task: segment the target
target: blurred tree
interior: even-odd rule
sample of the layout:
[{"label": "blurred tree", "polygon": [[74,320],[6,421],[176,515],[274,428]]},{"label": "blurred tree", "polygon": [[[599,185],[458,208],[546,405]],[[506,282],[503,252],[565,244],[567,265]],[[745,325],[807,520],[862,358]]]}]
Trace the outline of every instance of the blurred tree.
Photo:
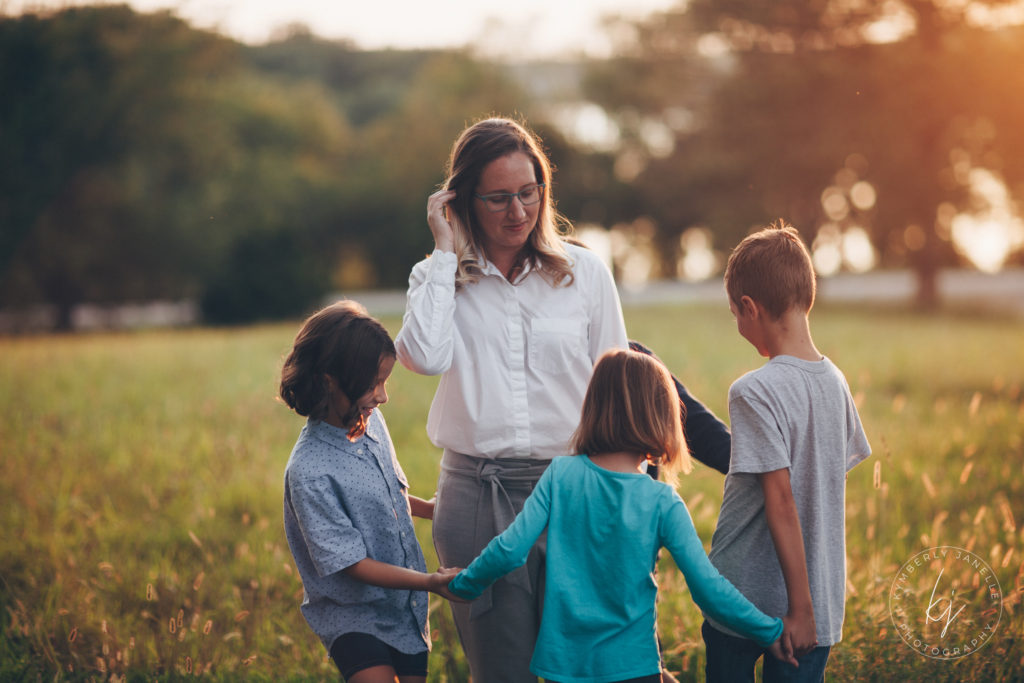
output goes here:
[{"label": "blurred tree", "polygon": [[137,14],[126,7],[90,7],[0,20],[0,87],[7,95],[0,113],[0,154],[10,160],[0,176],[0,219],[3,225],[0,305],[52,304],[65,328],[76,304],[188,297],[198,299],[208,322],[235,322],[299,314],[317,303],[328,289],[404,285],[412,264],[431,249],[424,216],[426,196],[442,181],[450,144],[467,123],[492,113],[529,114],[529,99],[500,66],[481,62],[462,52],[361,52],[344,43],[323,41],[296,27],[279,42],[251,48],[191,28],[168,13]]},{"label": "blurred tree", "polygon": [[[232,316],[215,306],[218,320],[275,316],[302,312],[327,290],[334,227],[343,211],[341,184],[352,146],[351,129],[326,91],[313,80],[285,84],[244,69],[237,43],[192,28],[167,14],[138,15],[124,6],[65,10],[44,18],[30,15],[0,21],[0,88],[12,94],[0,112],[0,152],[13,161],[0,171],[0,222],[4,223],[0,303],[11,306],[43,302],[56,307],[58,327],[69,328],[74,305],[202,296],[204,301],[238,301],[242,292],[257,301]],[[253,286],[252,272],[266,273],[264,285]],[[263,315],[253,314],[261,298],[269,303]],[[309,255],[301,259],[290,258],[295,250]],[[284,240],[294,246],[288,250],[279,248]]]},{"label": "blurred tree", "polygon": [[307,26],[293,24],[280,39],[264,45],[245,48],[246,61],[257,71],[287,82],[314,81],[328,89],[353,126],[360,127],[399,109],[406,92],[410,89],[425,63],[441,54],[437,51],[409,50],[361,50],[350,42],[324,39],[314,35]]},{"label": "blurred tree", "polygon": [[193,127],[203,120],[189,115],[203,112],[196,97],[211,74],[231,67],[231,44],[215,35],[197,32],[169,14],[138,15],[123,6],[69,9],[45,18],[31,14],[0,18],[0,90],[5,94],[0,119],[0,224],[4,225],[0,254],[2,297],[6,304],[43,301],[57,307],[59,327],[68,328],[73,305],[83,302],[151,298],[185,286],[188,256],[196,255],[166,210],[181,199],[196,166],[202,163],[202,146],[194,144]]},{"label": "blurred tree", "polygon": [[203,283],[200,304],[206,322],[233,323],[298,315],[315,306],[330,287],[329,277],[338,224],[346,210],[345,173],[354,161],[355,148],[354,133],[322,87],[311,81],[290,85],[256,76],[248,75],[232,79],[210,97],[219,162],[217,176],[208,175],[205,205],[211,217],[204,227],[217,237],[212,268]]},{"label": "blurred tree", "polygon": [[[1021,120],[1024,115],[1024,76],[1020,28],[971,25],[980,8],[1005,2],[948,3],[929,0],[847,3],[786,0],[763,4],[746,0],[692,0],[687,7],[635,25],[631,52],[596,75],[592,92],[627,121],[670,121],[674,112],[685,107],[692,125],[676,129],[674,150],[666,158],[647,158],[635,179],[661,229],[661,242],[669,247],[680,230],[695,223],[705,223],[732,245],[752,227],[782,217],[794,223],[810,240],[821,225],[857,222],[868,228],[884,264],[910,264],[919,277],[918,302],[927,306],[936,303],[935,276],[940,265],[956,262],[949,236],[947,206],[956,211],[970,208],[965,168],[980,166],[998,171],[1012,186],[1021,187]],[[826,206],[822,201],[832,190],[847,192],[856,181],[870,182],[878,200],[858,206],[847,198]],[[601,88],[615,77],[629,84],[619,88]]]},{"label": "blurred tree", "polygon": [[[498,65],[478,61],[462,51],[432,54],[422,65],[397,108],[362,127],[359,134],[358,157],[347,171],[345,183],[347,209],[338,228],[342,236],[341,254],[362,251],[372,255],[373,285],[404,286],[412,266],[432,250],[433,241],[426,223],[426,199],[445,180],[445,168],[452,144],[467,125],[490,115],[529,116],[531,104],[528,97]],[[338,264],[348,263],[339,257]]]}]

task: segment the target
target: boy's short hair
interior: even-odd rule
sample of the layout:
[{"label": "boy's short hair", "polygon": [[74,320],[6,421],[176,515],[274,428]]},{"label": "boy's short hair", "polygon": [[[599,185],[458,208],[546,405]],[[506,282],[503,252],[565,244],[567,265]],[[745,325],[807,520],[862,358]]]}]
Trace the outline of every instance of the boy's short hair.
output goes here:
[{"label": "boy's short hair", "polygon": [[729,258],[725,273],[725,286],[729,297],[738,307],[743,296],[748,296],[762,306],[773,319],[778,319],[794,305],[804,312],[809,312],[815,300],[816,288],[816,277],[809,252],[796,230],[781,221],[748,236],[735,248]]}]

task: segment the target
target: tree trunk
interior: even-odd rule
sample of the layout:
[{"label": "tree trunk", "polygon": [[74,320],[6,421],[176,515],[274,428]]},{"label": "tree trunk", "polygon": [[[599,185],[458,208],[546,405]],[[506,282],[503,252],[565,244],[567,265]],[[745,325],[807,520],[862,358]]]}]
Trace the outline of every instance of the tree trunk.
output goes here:
[{"label": "tree trunk", "polygon": [[74,305],[68,302],[61,302],[55,306],[56,311],[56,315],[54,323],[54,332],[73,332],[73,315]]},{"label": "tree trunk", "polygon": [[929,311],[937,309],[940,302],[937,280],[938,270],[933,263],[922,261],[915,265],[915,273],[917,286],[914,303],[917,309]]}]

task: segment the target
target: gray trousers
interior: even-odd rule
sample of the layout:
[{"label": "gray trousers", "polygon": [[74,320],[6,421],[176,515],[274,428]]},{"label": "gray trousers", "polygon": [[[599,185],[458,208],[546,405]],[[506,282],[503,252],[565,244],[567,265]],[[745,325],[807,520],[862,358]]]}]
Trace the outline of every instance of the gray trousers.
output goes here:
[{"label": "gray trousers", "polygon": [[[466,568],[490,540],[510,525],[550,461],[520,458],[484,459],[445,450],[442,459],[432,528],[434,544],[441,566]],[[478,683],[536,683],[537,677],[528,670],[539,628],[543,598],[545,545],[546,536],[542,536],[530,553],[526,565],[498,580],[479,598],[471,603],[450,603],[458,634],[474,680]]]}]

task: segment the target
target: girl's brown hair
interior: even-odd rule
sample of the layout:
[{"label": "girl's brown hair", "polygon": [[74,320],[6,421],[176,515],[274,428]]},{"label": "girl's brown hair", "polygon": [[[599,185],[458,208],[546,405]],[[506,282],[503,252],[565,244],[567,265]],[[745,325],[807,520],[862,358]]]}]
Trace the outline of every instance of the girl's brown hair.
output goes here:
[{"label": "girl's brown hair", "polygon": [[343,424],[350,425],[349,438],[357,438],[365,432],[365,421],[359,413],[357,400],[373,388],[383,356],[396,356],[395,347],[386,329],[357,302],[345,300],[328,306],[308,317],[298,333],[291,351],[284,361],[279,391],[281,399],[298,414],[320,421],[327,416],[330,392],[326,377],[331,376],[350,402],[349,414],[341,416]]},{"label": "girl's brown hair", "polygon": [[465,129],[454,144],[447,166],[448,175],[444,188],[457,193],[449,205],[454,214],[455,252],[458,258],[456,284],[458,288],[476,282],[482,275],[481,260],[484,256],[481,246],[480,231],[473,208],[474,194],[484,168],[493,161],[517,152],[527,155],[533,163],[537,183],[544,184],[543,197],[535,229],[531,233],[525,249],[526,255],[554,285],[572,282],[571,266],[560,237],[571,232],[571,223],[556,211],[552,196],[552,167],[536,135],[517,122],[506,118],[487,118]]},{"label": "girl's brown hair", "polygon": [[685,412],[668,370],[657,360],[645,354],[627,350],[611,350],[602,355],[594,369],[584,400],[581,421],[570,442],[574,452],[590,454],[628,452],[645,454],[654,464],[660,465],[669,483],[674,487],[678,471],[689,472],[692,468],[688,447],[683,432],[681,415]]}]

